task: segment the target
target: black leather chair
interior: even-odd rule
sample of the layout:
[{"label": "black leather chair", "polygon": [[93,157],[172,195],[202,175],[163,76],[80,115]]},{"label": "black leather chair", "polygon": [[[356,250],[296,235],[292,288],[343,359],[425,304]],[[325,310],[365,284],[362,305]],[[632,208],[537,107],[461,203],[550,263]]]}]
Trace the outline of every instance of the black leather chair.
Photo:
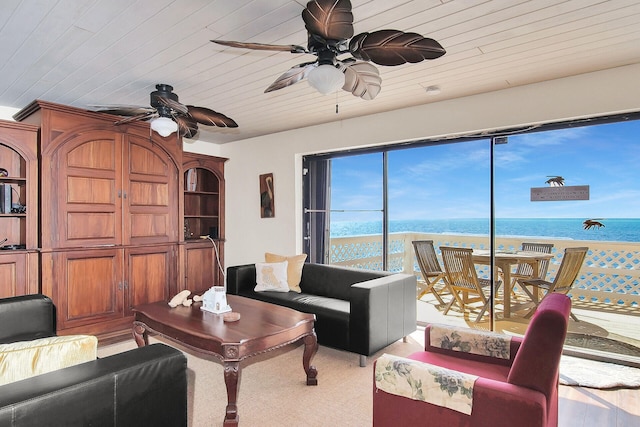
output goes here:
[{"label": "black leather chair", "polygon": [[[0,386],[0,426],[6,427],[81,426],[115,426],[119,427],[162,426],[173,427],[187,425],[187,395],[186,358],[183,353],[171,347],[158,343]],[[51,300],[43,295],[27,295],[0,299],[0,344],[31,340],[55,335],[55,308]]]}]

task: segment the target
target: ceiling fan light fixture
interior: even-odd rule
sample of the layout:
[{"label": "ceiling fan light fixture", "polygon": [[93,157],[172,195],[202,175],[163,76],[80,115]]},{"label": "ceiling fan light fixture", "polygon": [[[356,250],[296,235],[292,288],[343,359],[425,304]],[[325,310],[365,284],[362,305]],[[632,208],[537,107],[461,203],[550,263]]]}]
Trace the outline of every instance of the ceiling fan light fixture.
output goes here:
[{"label": "ceiling fan light fixture", "polygon": [[178,124],[170,118],[164,117],[160,117],[153,119],[150,123],[151,129],[155,131],[163,137],[167,137],[178,130]]},{"label": "ceiling fan light fixture", "polygon": [[333,65],[324,64],[316,67],[308,73],[307,79],[310,85],[319,92],[325,95],[336,91],[344,86],[345,80],[345,74]]}]

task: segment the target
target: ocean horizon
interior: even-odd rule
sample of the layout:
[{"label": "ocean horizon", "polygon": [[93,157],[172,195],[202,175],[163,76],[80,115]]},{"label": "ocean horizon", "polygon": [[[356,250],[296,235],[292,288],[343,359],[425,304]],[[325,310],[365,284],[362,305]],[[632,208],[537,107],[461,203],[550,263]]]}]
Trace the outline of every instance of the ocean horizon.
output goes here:
[{"label": "ocean horizon", "polygon": [[[584,218],[496,218],[495,232],[497,237],[537,237],[559,239],[623,242],[640,242],[640,219],[632,218],[616,218],[599,220],[604,226],[596,227],[586,230],[583,226]],[[490,230],[490,223],[488,218],[476,219],[445,219],[423,220],[393,220],[389,222],[389,233],[410,232],[437,234],[488,235]],[[382,221],[332,221],[330,229],[331,238],[353,236],[382,234]]]}]

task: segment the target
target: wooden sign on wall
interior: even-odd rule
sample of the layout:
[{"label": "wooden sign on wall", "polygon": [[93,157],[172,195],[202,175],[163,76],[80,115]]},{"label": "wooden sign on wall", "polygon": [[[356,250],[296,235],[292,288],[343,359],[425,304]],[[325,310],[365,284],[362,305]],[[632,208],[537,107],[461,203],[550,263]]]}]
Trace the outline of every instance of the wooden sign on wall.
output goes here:
[{"label": "wooden sign on wall", "polygon": [[562,186],[540,187],[535,187],[531,188],[530,199],[532,201],[559,201],[582,200],[589,200],[589,185],[581,185],[579,186]]}]

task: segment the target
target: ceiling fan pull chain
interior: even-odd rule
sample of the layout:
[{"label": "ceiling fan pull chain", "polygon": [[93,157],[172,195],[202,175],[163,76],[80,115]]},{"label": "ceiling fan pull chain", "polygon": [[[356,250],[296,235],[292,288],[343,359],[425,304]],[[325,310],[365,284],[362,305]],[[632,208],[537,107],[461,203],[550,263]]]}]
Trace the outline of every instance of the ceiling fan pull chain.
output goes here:
[{"label": "ceiling fan pull chain", "polygon": [[338,114],[339,112],[338,96],[338,92],[336,89],[336,100],[335,113]]}]

